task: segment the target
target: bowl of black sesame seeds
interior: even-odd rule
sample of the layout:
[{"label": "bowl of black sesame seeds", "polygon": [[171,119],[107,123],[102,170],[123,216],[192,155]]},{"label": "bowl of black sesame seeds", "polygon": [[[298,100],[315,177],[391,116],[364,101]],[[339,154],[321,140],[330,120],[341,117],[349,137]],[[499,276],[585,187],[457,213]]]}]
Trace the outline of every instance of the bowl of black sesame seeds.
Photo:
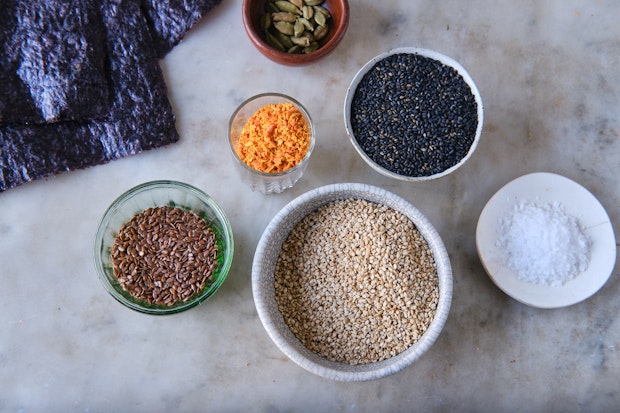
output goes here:
[{"label": "bowl of black sesame seeds", "polygon": [[481,136],[483,121],[483,103],[476,84],[461,64],[449,57],[428,49],[408,48],[399,48],[377,56],[364,65],[354,77],[347,91],[344,106],[345,127],[354,147],[368,165],[385,176],[406,181],[421,181],[435,179],[448,175],[463,165],[475,151]]},{"label": "bowl of black sesame seeds", "polygon": [[439,234],[419,210],[402,198],[381,188],[359,183],[341,183],[316,188],[294,199],[277,213],[265,229],[256,248],[252,269],[252,291],[258,315],[267,333],[279,349],[299,366],[316,375],[338,381],[363,381],[381,378],[395,373],[412,364],[431,348],[442,330],[447,319],[452,297],[452,271],[448,255]]},{"label": "bowl of black sesame seeds", "polygon": [[197,306],[213,295],[225,280],[233,260],[234,242],[231,226],[221,207],[208,194],[191,185],[175,181],[160,180],[141,184],[120,195],[106,210],[101,220],[95,237],[94,250],[95,265],[100,281],[111,296],[126,307],[145,314],[162,315],[178,313]]}]

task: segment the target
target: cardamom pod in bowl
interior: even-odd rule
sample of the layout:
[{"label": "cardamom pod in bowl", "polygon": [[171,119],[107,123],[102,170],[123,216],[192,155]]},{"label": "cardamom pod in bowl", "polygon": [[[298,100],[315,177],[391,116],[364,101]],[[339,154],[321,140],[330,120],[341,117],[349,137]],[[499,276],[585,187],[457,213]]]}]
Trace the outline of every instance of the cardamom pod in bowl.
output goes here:
[{"label": "cardamom pod in bowl", "polygon": [[349,5],[347,0],[243,0],[243,21],[246,32],[251,41],[264,56],[278,63],[291,66],[305,65],[314,62],[331,53],[339,44],[347,31],[349,19]]}]

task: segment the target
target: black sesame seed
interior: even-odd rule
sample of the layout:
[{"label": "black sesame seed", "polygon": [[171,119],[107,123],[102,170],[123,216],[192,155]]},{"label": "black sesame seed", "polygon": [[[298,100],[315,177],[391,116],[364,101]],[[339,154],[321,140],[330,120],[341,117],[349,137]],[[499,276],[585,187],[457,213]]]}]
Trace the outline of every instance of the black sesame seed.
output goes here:
[{"label": "black sesame seed", "polygon": [[455,165],[466,156],[474,140],[477,127],[477,106],[470,87],[456,70],[434,59],[411,53],[397,53],[378,61],[358,84],[351,103],[351,125],[355,138],[362,149],[372,160],[389,171],[406,176],[421,177],[440,173]]}]

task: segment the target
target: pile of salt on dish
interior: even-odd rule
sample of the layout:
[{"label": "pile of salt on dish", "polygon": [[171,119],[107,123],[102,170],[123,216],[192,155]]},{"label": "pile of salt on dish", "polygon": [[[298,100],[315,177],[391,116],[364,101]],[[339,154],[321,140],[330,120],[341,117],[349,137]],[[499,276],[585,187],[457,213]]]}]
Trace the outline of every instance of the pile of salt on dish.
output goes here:
[{"label": "pile of salt on dish", "polygon": [[561,286],[587,269],[589,263],[591,242],[584,233],[582,227],[576,217],[567,214],[562,204],[558,203],[538,204],[532,202],[524,201],[517,205],[500,220],[498,245],[503,251],[503,264],[516,273],[520,280],[530,283],[552,286]]}]

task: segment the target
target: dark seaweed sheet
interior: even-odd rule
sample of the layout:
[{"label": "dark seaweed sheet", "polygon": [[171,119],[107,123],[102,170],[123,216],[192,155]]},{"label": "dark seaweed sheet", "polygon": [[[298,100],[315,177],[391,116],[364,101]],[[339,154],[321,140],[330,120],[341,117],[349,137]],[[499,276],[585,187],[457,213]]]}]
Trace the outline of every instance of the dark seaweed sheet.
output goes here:
[{"label": "dark seaweed sheet", "polygon": [[[166,145],[178,141],[179,136],[175,127],[175,117],[168,100],[166,86],[157,60],[170,50],[202,15],[214,7],[221,0],[188,2],[153,0],[141,2],[137,1],[107,0],[101,3],[101,18],[106,30],[107,73],[111,96],[109,113],[103,118],[56,122],[48,124],[0,123],[0,192],[33,180],[48,177],[58,173],[92,166]],[[162,24],[167,20],[176,22],[167,26]],[[155,20],[160,22],[159,26],[152,26]]]},{"label": "dark seaweed sheet", "polygon": [[109,90],[105,67],[106,53],[106,33],[100,14],[99,5],[87,0],[65,0],[59,4],[45,0],[31,0],[27,1],[4,0],[0,13],[0,52],[3,60],[0,66],[0,82],[2,89],[0,96],[0,120],[6,122],[29,123],[47,123],[65,120],[76,120],[105,116],[109,110]]}]

